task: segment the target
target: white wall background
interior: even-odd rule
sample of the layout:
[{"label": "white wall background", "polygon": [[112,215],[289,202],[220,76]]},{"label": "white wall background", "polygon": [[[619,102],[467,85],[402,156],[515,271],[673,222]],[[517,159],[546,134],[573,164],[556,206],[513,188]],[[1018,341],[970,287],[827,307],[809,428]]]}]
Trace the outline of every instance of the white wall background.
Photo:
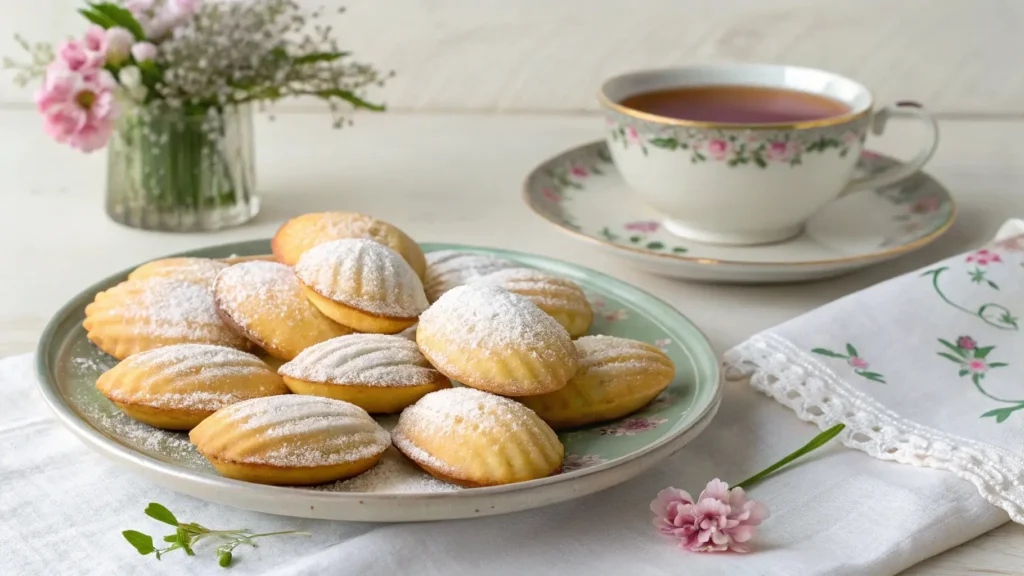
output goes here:
[{"label": "white wall background", "polygon": [[[577,112],[595,109],[593,93],[602,78],[629,69],[700,62],[759,61],[800,64],[826,68],[855,77],[873,89],[880,100],[914,99],[943,114],[1024,115],[1024,0],[348,0],[300,0],[311,7],[347,5],[349,13],[333,18],[346,46],[363,58],[399,73],[382,95],[393,111]],[[0,55],[19,54],[11,36],[17,31],[32,39],[58,40],[83,28],[83,21],[75,12],[77,0],[0,0]],[[0,79],[0,104],[28,104],[32,92]]]}]

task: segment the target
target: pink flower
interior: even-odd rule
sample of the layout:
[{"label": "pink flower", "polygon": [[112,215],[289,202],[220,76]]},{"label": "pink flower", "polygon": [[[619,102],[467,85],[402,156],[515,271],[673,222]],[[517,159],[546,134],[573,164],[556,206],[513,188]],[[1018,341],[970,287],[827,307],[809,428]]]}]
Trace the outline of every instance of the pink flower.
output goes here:
[{"label": "pink flower", "polygon": [[730,150],[730,145],[726,140],[716,139],[712,139],[707,142],[707,149],[710,156],[716,160],[723,160],[728,154]]},{"label": "pink flower", "polygon": [[157,55],[157,49],[155,45],[149,42],[138,42],[131,47],[131,56],[138,62],[142,62],[155,60]]},{"label": "pink flower", "polygon": [[866,369],[869,365],[867,361],[859,357],[854,356],[848,359],[848,364],[853,367],[857,369]]},{"label": "pink flower", "polygon": [[626,127],[626,131],[629,141],[635,143],[639,141],[639,135],[635,128],[631,127]]},{"label": "pink flower", "polygon": [[964,350],[972,350],[976,349],[976,341],[969,336],[962,336],[957,339],[957,346]]},{"label": "pink flower", "polygon": [[88,153],[104,146],[109,138],[117,112],[112,91],[117,84],[106,70],[82,74],[69,70],[54,69],[48,72],[44,84],[36,94],[35,99],[39,112],[44,116],[44,131],[58,141]]},{"label": "pink flower", "polygon": [[791,160],[795,154],[799,151],[799,144],[792,142],[769,142],[767,150],[767,156],[769,160],[784,162]]},{"label": "pink flower", "polygon": [[632,436],[638,433],[645,432],[656,429],[659,426],[667,421],[667,419],[657,418],[634,417],[625,419],[613,425],[604,427],[599,430],[601,435],[620,436]]},{"label": "pink flower", "polygon": [[661,225],[655,221],[636,221],[625,224],[624,227],[627,230],[646,233],[650,232],[654,232],[658,230]]},{"label": "pink flower", "polygon": [[95,72],[103,66],[105,56],[104,52],[96,52],[88,50],[84,42],[76,40],[71,40],[59,45],[56,60],[48,66],[48,70],[66,70],[85,74]]},{"label": "pink flower", "polygon": [[919,200],[913,204],[911,211],[916,214],[928,214],[937,211],[940,205],[940,199],[936,196],[929,196]]},{"label": "pink flower", "polygon": [[552,202],[556,203],[560,203],[562,199],[559,195],[549,188],[541,188],[541,194],[546,198]]},{"label": "pink flower", "polygon": [[967,363],[967,368],[973,373],[983,373],[987,371],[988,367],[987,363],[983,360],[978,359],[974,359]]},{"label": "pink flower", "polygon": [[572,175],[582,178],[587,176],[590,174],[586,168],[578,166],[573,166],[571,170]]},{"label": "pink flower", "polygon": [[678,539],[680,548],[693,552],[722,552],[729,551],[744,553],[750,550],[745,543],[752,539],[756,532],[756,527],[771,515],[762,503],[747,499],[742,488],[729,489],[728,484],[715,478],[707,486],[696,501],[686,491],[670,487],[660,491],[650,507],[655,516],[654,525],[659,532]]},{"label": "pink flower", "polygon": [[980,266],[984,266],[993,263],[1001,263],[1002,261],[999,255],[986,249],[981,249],[966,258],[966,262],[970,263],[973,262]]},{"label": "pink flower", "polygon": [[93,53],[97,53],[101,55],[105,55],[107,50],[108,45],[107,32],[101,27],[97,25],[91,25],[87,31],[83,43],[86,50]]},{"label": "pink flower", "polygon": [[125,6],[137,19],[148,15],[154,6],[154,0],[128,0],[125,4]]}]

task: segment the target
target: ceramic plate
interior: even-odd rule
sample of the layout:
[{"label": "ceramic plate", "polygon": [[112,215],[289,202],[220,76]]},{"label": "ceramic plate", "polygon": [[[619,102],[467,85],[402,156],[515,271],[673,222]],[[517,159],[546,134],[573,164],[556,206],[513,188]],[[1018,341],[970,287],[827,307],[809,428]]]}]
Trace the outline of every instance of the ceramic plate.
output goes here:
[{"label": "ceramic plate", "polygon": [[[540,165],[526,179],[524,194],[526,203],[533,211],[572,236],[592,243],[646,271],[667,276],[697,280],[750,283],[799,281],[830,277],[897,257],[934,241],[951,226],[955,216],[955,204],[947,190],[927,174],[921,173],[893,186],[844,195],[821,210],[808,222],[804,234],[790,241],[758,246],[730,246],[703,244],[676,237],[662,228],[659,215],[634,197],[615,168],[604,142],[594,142],[568,151]],[[857,170],[861,174],[879,171],[899,161],[867,151],[860,159]]]},{"label": "ceramic plate", "polygon": [[[630,285],[581,267],[534,255],[455,245],[426,244],[424,250],[456,249],[497,255],[574,280],[586,291],[596,312],[592,333],[610,334],[650,342],[666,351],[677,367],[676,377],[666,391],[640,412],[618,421],[559,433],[566,450],[564,472],[549,478],[497,487],[456,489],[425,477],[397,486],[348,484],[347,491],[265,486],[222,478],[193,448],[185,434],[157,430],[128,419],[100,394],[94,384],[98,376],[117,362],[90,344],[81,325],[85,306],[101,291],[125,279],[128,270],[86,289],[62,308],[48,324],[37,350],[38,374],[43,396],[61,421],[90,447],[168,488],[203,499],[264,512],[302,517],[363,521],[415,521],[460,518],[504,513],[552,504],[605,489],[637,475],[677,451],[703,430],[716,412],[720,398],[718,361],[705,337],[689,320],[665,303]],[[183,255],[219,258],[270,253],[269,241],[252,241],[193,251]]]}]

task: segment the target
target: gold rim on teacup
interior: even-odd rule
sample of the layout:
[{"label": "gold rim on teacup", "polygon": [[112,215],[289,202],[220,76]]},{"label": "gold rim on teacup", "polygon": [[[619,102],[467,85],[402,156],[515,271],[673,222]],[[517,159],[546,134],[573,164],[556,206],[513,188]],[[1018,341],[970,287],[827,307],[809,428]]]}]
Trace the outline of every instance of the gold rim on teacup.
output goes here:
[{"label": "gold rim on teacup", "polygon": [[866,87],[858,83],[856,85],[868,95],[867,103],[862,110],[857,110],[841,115],[810,121],[790,123],[739,123],[686,120],[649,113],[627,107],[609,97],[606,93],[610,84],[632,77],[641,77],[647,75],[665,74],[685,70],[690,71],[731,69],[736,70],[747,69],[751,70],[768,67],[783,67],[813,73],[832,75],[829,71],[806,67],[785,66],[768,64],[725,65],[689,66],[677,68],[653,69],[629,72],[612,77],[604,82],[597,94],[598,102],[607,108],[624,115],[645,121],[675,126],[698,128],[707,128],[723,130],[788,130],[818,128],[839,125],[856,120],[873,112],[875,101],[873,93]]}]

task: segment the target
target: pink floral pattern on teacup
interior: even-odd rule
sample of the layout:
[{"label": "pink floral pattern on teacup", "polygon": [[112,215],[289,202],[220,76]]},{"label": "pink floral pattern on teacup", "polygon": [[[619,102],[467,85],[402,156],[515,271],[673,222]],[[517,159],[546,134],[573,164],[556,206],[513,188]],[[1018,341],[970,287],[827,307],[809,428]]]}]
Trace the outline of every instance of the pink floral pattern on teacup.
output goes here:
[{"label": "pink floral pattern on teacup", "polygon": [[561,203],[562,199],[559,195],[549,188],[542,188],[540,192],[542,196],[554,203]]},{"label": "pink floral pattern on teacup", "polygon": [[711,139],[706,143],[707,153],[712,159],[721,161],[727,158],[731,149],[730,143],[728,141],[721,139]]},{"label": "pink floral pattern on teacup", "polygon": [[660,225],[657,221],[634,221],[624,225],[625,230],[647,233],[659,231]]},{"label": "pink floral pattern on teacup", "polygon": [[770,142],[767,147],[766,151],[766,155],[769,160],[779,162],[788,162],[794,158],[800,151],[800,145],[795,142]]},{"label": "pink floral pattern on teacup", "polygon": [[576,177],[580,178],[584,178],[589,176],[589,171],[585,168],[581,166],[575,166],[571,168],[571,174]]}]

